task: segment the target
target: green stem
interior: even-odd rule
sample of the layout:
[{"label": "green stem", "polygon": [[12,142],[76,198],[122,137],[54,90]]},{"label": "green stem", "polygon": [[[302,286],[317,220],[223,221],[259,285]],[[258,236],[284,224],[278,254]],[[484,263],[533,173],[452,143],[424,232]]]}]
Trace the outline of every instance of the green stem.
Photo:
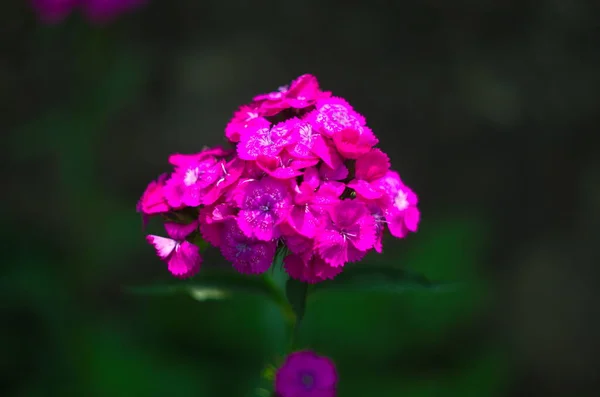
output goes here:
[{"label": "green stem", "polygon": [[295,347],[295,342],[298,326],[297,328],[298,323],[296,315],[293,312],[287,316],[290,318],[287,321],[287,326],[288,344],[286,352],[289,353],[293,351]]},{"label": "green stem", "polygon": [[297,320],[296,315],[291,305],[287,299],[284,290],[281,288],[273,277],[266,272],[264,277],[274,299],[281,312],[284,319],[286,331],[286,338],[288,341],[288,346],[286,346],[286,354],[292,349]]},{"label": "green stem", "polygon": [[292,279],[289,279],[286,284],[286,296],[293,315],[293,321],[290,325],[289,338],[289,352],[293,351],[296,347],[295,343],[296,341],[301,322],[303,320],[306,307],[308,292],[308,285]]}]

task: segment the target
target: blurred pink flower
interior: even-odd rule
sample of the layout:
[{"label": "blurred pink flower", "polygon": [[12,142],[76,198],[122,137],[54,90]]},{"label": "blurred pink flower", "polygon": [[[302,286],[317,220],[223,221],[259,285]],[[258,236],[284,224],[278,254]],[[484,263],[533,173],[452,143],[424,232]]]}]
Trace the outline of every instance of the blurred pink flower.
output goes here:
[{"label": "blurred pink flower", "polygon": [[65,19],[72,11],[76,7],[81,3],[81,0],[30,0],[33,7],[38,14],[39,18],[45,23],[53,24],[58,23]]},{"label": "blurred pink flower", "polygon": [[60,23],[72,12],[76,9],[81,9],[86,18],[92,23],[97,24],[108,23],[120,15],[143,5],[148,0],[30,0],[41,21],[51,24]]},{"label": "blurred pink flower", "polygon": [[318,355],[311,351],[298,351],[288,355],[283,363],[276,373],[275,378],[275,391],[278,396],[283,397],[335,397],[338,379],[337,372],[334,364],[329,358]]}]

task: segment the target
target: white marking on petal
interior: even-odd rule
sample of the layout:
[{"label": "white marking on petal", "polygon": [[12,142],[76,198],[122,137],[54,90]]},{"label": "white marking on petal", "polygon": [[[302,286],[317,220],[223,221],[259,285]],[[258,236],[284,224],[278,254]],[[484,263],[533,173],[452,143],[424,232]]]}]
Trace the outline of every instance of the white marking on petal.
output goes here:
[{"label": "white marking on petal", "polygon": [[399,190],[396,195],[394,201],[394,205],[397,209],[401,211],[406,209],[409,205],[407,198],[407,195],[401,190]]},{"label": "white marking on petal", "polygon": [[187,170],[183,181],[185,186],[190,186],[196,183],[198,179],[199,175],[199,171],[198,167],[195,167],[195,168]]}]

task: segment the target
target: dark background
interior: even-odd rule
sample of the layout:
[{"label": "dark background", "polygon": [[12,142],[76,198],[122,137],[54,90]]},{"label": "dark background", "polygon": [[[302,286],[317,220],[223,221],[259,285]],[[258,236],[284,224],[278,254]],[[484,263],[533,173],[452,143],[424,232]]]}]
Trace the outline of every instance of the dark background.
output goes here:
[{"label": "dark background", "polygon": [[201,303],[187,297],[140,297],[123,294],[121,287],[169,278],[165,268],[145,241],[135,204],[149,181],[168,169],[167,158],[171,152],[193,152],[221,141],[225,125],[236,108],[258,93],[271,91],[304,73],[316,74],[323,88],[345,98],[365,116],[405,181],[419,194],[422,219],[419,232],[402,241],[388,241],[383,255],[370,260],[420,271],[435,280],[465,282],[465,288],[441,293],[413,292],[397,295],[331,293],[309,304],[300,342],[336,360],[340,373],[339,396],[598,396],[599,321],[597,284],[600,213],[600,152],[598,143],[600,3],[579,1],[371,1],[356,5],[331,1],[150,1],[148,5],[105,26],[91,26],[77,14],[56,26],[41,25],[25,1],[4,1],[0,14],[0,117],[2,180],[2,264],[0,278],[0,395],[12,397],[63,396],[135,397],[251,396],[261,371],[283,342],[283,323],[276,308],[258,297]]}]

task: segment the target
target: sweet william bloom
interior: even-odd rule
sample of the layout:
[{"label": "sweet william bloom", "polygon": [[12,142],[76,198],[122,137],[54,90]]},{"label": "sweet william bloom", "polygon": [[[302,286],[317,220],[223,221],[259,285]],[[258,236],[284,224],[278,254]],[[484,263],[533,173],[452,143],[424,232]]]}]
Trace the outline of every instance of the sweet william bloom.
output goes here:
[{"label": "sweet william bloom", "polygon": [[276,179],[290,179],[295,178],[302,175],[302,171],[294,167],[290,166],[291,164],[281,156],[259,155],[255,164],[268,175]]},{"label": "sweet william bloom", "polygon": [[199,212],[199,217],[200,231],[202,238],[215,247],[220,247],[222,242],[224,227],[225,229],[225,221],[231,219],[235,221],[236,210],[231,203],[221,203],[202,208]]},{"label": "sweet william bloom", "polygon": [[287,121],[288,128],[290,129],[292,136],[292,144],[287,149],[290,155],[299,159],[314,159],[318,157],[312,151],[320,134],[315,131],[310,123],[305,122],[295,117]]},{"label": "sweet william bloom", "polygon": [[225,135],[228,140],[233,143],[239,142],[241,137],[245,133],[248,128],[252,128],[253,123],[260,123],[266,121],[265,119],[259,116],[258,106],[254,105],[243,105],[234,113],[234,117],[227,125],[225,131]]},{"label": "sweet william bloom", "polygon": [[254,180],[241,184],[239,188],[239,192],[236,196],[237,203],[240,209],[237,217],[237,221],[240,228],[246,236],[251,237],[264,241],[269,241],[278,238],[280,235],[279,224],[286,219],[292,206],[290,190],[288,184],[282,181],[267,176],[259,180]]},{"label": "sweet william bloom", "polygon": [[287,122],[283,122],[271,127],[269,122],[256,122],[252,127],[247,129],[241,137],[237,147],[239,157],[244,160],[255,160],[260,155],[266,155],[268,156],[277,155],[282,151],[284,147],[292,143],[293,136],[291,131]]},{"label": "sweet william bloom", "polygon": [[320,179],[324,181],[341,181],[347,178],[349,174],[349,170],[343,163],[339,163],[339,165],[335,168],[331,168],[326,164],[322,164],[319,168],[318,174]]},{"label": "sweet william bloom", "polygon": [[87,18],[91,22],[100,24],[109,22],[113,20],[118,16],[137,8],[144,4],[148,0],[82,0],[83,11]]},{"label": "sweet william bloom", "polygon": [[275,376],[274,387],[276,395],[280,397],[335,397],[336,393],[338,378],[336,369],[334,364],[329,358],[318,355],[311,351],[297,351],[287,356],[284,362],[277,371]]},{"label": "sweet william bloom", "polygon": [[355,165],[355,179],[349,182],[348,186],[356,191],[357,195],[367,199],[376,199],[382,197],[383,191],[372,183],[385,176],[390,166],[390,162],[388,156],[379,149],[372,149],[357,159]]},{"label": "sweet william bloom", "polygon": [[285,269],[290,276],[298,281],[305,282],[312,284],[324,281],[328,279],[332,279],[343,271],[343,267],[334,267],[325,262],[318,253],[314,253],[311,251],[307,251],[307,253],[301,256],[293,254],[288,256],[284,259],[284,265]]},{"label": "sweet william bloom", "polygon": [[196,207],[202,203],[205,190],[218,180],[221,172],[221,165],[216,163],[216,158],[209,156],[197,161],[183,162],[182,166],[178,167],[169,180],[165,183],[164,193],[169,205],[174,208],[180,208],[184,206]]},{"label": "sweet william bloom", "polygon": [[313,153],[318,156],[318,158],[322,160],[324,164],[333,169],[337,169],[342,163],[343,165],[343,160],[339,153],[336,149],[332,140],[328,138],[324,138],[323,136],[318,136],[314,143],[313,149]]},{"label": "sweet william bloom", "polygon": [[319,89],[319,85],[317,79],[313,75],[305,74],[300,76],[289,85],[280,87],[277,91],[266,94],[262,94],[254,97],[254,101],[259,104],[260,114],[266,116],[271,116],[276,114],[283,110],[291,108],[302,109],[313,105],[315,101],[321,98],[328,98],[332,94],[329,92],[324,92]]},{"label": "sweet william bloom", "polygon": [[368,250],[373,247],[376,238],[375,234],[376,228],[374,219],[365,204],[357,200],[345,199],[327,209],[328,216],[324,225],[315,236],[316,248],[323,259],[333,267],[343,266],[346,262],[355,262],[363,258]]},{"label": "sweet william bloom", "polygon": [[50,24],[58,23],[65,19],[82,0],[31,0],[31,3],[41,21]]},{"label": "sweet william bloom", "polygon": [[220,246],[221,252],[225,259],[231,262],[235,269],[241,273],[248,274],[258,274],[263,273],[268,270],[274,258],[276,250],[276,241],[260,241],[245,235],[234,220],[227,220],[224,224]]},{"label": "sweet william bloom", "polygon": [[225,160],[221,160],[216,167],[216,177],[214,183],[209,184],[204,190],[201,198],[200,199],[200,203],[204,205],[211,205],[221,198],[228,188],[236,183],[243,173],[245,166],[244,161],[236,157],[235,157],[230,161],[225,163]]},{"label": "sweet william bloom", "polygon": [[304,183],[313,188],[313,189],[317,189],[320,185],[321,181],[317,167],[308,167],[304,172],[302,183]]},{"label": "sweet william bloom", "polygon": [[283,222],[280,226],[283,241],[290,252],[294,254],[303,256],[310,252],[314,249],[314,243],[313,239],[301,235],[294,230],[287,222]]},{"label": "sweet william bloom", "polygon": [[314,130],[313,126],[310,123],[294,118],[287,122],[292,134],[290,144],[286,149],[291,156],[298,159],[321,159],[324,163],[333,168],[339,167],[342,163],[340,155],[337,152],[333,144],[330,140]]},{"label": "sweet william bloom", "polygon": [[185,154],[177,153],[170,155],[168,160],[170,164],[179,167],[185,167],[190,164],[212,157],[219,158],[226,157],[234,153],[234,150],[229,149],[225,149],[221,146],[217,146],[212,148],[204,147],[200,152],[192,154]]},{"label": "sweet william bloom", "polygon": [[157,180],[150,183],[146,189],[137,205],[137,211],[142,213],[145,215],[150,215],[168,212],[170,210],[163,192],[165,182],[167,178],[167,174],[162,174]]},{"label": "sweet william bloom", "polygon": [[306,120],[320,132],[330,138],[334,133],[348,128],[356,130],[360,130],[365,124],[365,118],[361,115],[354,111],[348,102],[341,98],[331,97],[332,98],[321,99],[316,102],[316,109],[306,116]]},{"label": "sweet william bloom", "polygon": [[368,127],[361,127],[357,128],[347,128],[333,133],[333,141],[338,152],[346,159],[357,159],[370,151],[372,147],[378,143],[377,139]]},{"label": "sweet william bloom", "polygon": [[287,219],[288,224],[298,233],[306,237],[313,238],[317,232],[319,227],[323,222],[326,209],[339,201],[340,191],[334,189],[322,188],[317,191],[307,182],[304,182],[295,188],[294,200],[294,204]]},{"label": "sweet william bloom", "polygon": [[289,107],[285,100],[285,96],[290,87],[286,86],[280,86],[277,91],[271,92],[266,94],[262,94],[254,97],[253,100],[258,104],[259,110],[260,115],[266,117],[275,115],[281,111]]},{"label": "sweet william bloom", "polygon": [[385,226],[387,223],[383,210],[379,206],[373,202],[368,202],[367,206],[372,215],[375,222],[375,237],[374,248],[377,253],[383,253],[383,247],[382,243]]},{"label": "sweet william bloom", "polygon": [[309,74],[305,74],[300,76],[295,80],[291,84],[285,95],[285,101],[290,107],[300,109],[313,105],[317,99],[330,97],[331,93],[320,91],[319,84],[315,76]]},{"label": "sweet william bloom", "polygon": [[198,226],[197,221],[190,224],[185,225],[174,223],[165,223],[165,228],[169,238],[153,235],[147,235],[147,241],[155,247],[158,256],[167,263],[169,271],[175,276],[181,278],[185,278],[193,276],[199,269],[202,260],[197,246],[185,240],[187,236],[197,230]]},{"label": "sweet william bloom", "polygon": [[256,162],[256,165],[269,175],[277,179],[289,179],[294,178],[303,174],[302,169],[313,166],[318,163],[318,159],[297,159],[292,157],[286,152],[282,152],[279,156],[259,155]]},{"label": "sweet william bloom", "polygon": [[385,176],[373,183],[385,192],[384,200],[379,200],[389,231],[394,237],[403,238],[407,236],[409,232],[416,232],[420,221],[420,212],[417,207],[418,201],[417,195],[407,186],[402,181],[398,173],[394,171],[388,171]]},{"label": "sweet william bloom", "polygon": [[121,14],[128,12],[144,4],[148,0],[31,0],[32,5],[37,12],[41,20],[46,23],[58,23],[65,19],[74,9],[81,8],[84,14],[90,22],[98,24],[106,23],[111,21]]}]

